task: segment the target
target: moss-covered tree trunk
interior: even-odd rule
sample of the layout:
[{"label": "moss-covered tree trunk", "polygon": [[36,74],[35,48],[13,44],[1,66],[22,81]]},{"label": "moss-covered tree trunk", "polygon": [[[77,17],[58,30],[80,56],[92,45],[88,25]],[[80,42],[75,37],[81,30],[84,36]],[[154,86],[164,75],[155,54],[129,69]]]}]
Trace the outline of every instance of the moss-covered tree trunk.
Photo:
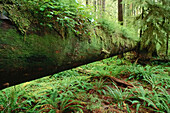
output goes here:
[{"label": "moss-covered tree trunk", "polygon": [[99,28],[95,28],[91,29],[91,34],[87,35],[81,34],[76,36],[72,31],[68,30],[65,31],[64,38],[60,36],[56,32],[50,33],[43,35],[39,35],[31,33],[31,34],[23,36],[13,27],[9,25],[5,22],[0,22],[0,33],[0,90],[8,86],[16,85],[17,84],[35,79],[60,72],[69,69],[85,64],[96,61],[132,50],[135,49],[137,42],[129,39],[121,38],[121,35],[115,34],[109,35]]}]

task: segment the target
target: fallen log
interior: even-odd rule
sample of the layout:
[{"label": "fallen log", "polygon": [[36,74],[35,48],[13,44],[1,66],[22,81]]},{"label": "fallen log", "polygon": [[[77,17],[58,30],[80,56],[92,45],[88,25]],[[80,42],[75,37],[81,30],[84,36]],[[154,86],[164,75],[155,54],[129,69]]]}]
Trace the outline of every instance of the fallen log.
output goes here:
[{"label": "fallen log", "polygon": [[4,21],[0,23],[0,89],[15,85],[20,83],[32,80],[49,75],[50,75],[69,69],[79,66],[106,58],[126,52],[134,50],[138,42],[133,40],[123,38],[119,35],[113,33],[112,35],[108,34],[98,27],[91,29],[91,34],[86,37],[81,34],[78,36],[70,30],[68,29],[65,31],[64,38],[55,32],[48,33],[43,35],[40,35],[33,33],[26,35],[21,35],[15,27],[11,26],[11,23]]}]

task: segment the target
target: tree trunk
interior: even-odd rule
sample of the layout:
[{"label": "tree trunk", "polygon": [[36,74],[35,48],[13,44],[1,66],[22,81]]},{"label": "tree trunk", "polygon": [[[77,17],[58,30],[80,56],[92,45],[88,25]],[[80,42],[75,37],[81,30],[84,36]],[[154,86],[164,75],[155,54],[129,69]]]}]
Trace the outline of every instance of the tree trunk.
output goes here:
[{"label": "tree trunk", "polygon": [[[123,11],[122,0],[118,0],[118,20],[121,24],[122,26],[123,24]],[[118,54],[118,58],[123,58],[124,57],[123,53],[119,55]]]},{"label": "tree trunk", "polygon": [[169,34],[167,32],[167,36],[166,45],[166,55],[168,58],[168,52],[169,54],[168,50],[169,46],[168,47],[169,43]]},{"label": "tree trunk", "polygon": [[87,0],[86,1],[86,5],[89,5],[89,1]]},{"label": "tree trunk", "polygon": [[[166,55],[168,58],[169,51],[168,53],[169,45],[169,32],[167,30],[166,37]],[[163,18],[164,20],[162,24],[163,26],[167,20],[167,25],[169,25],[170,23],[168,19]],[[165,5],[166,3],[166,1],[164,0],[162,0],[162,5]]]},{"label": "tree trunk", "polygon": [[97,2],[98,1],[94,0],[93,4],[94,6],[94,12],[98,11],[97,10],[97,5],[96,7]]},{"label": "tree trunk", "polygon": [[[91,35],[87,36],[77,35],[67,28],[65,31],[65,37],[61,38],[56,32],[49,33],[45,35],[30,34],[26,36],[20,35],[15,28],[4,21],[3,24],[0,24],[0,83],[0,89],[10,86],[42,77],[53,74],[69,69],[89,63],[96,61],[119,54],[125,52],[133,50],[138,43],[135,41],[118,37],[120,35],[112,34],[112,35],[105,33],[102,29],[98,28],[91,28]],[[24,36],[26,40],[24,42]]]},{"label": "tree trunk", "polygon": [[118,21],[122,23],[120,24],[123,25],[123,13],[122,0],[118,0]]},{"label": "tree trunk", "polygon": [[102,0],[102,8],[104,14],[105,11],[105,0]]},{"label": "tree trunk", "polygon": [[[141,41],[138,45],[137,49],[138,53],[137,57],[141,56],[140,55],[141,43]],[[140,40],[142,38],[143,30],[144,29],[140,28],[139,34]],[[144,8],[142,8],[141,13],[142,13],[142,17],[141,17],[143,21],[144,15]]]},{"label": "tree trunk", "polygon": [[100,0],[97,0],[97,7],[98,7],[97,11],[100,11]]}]

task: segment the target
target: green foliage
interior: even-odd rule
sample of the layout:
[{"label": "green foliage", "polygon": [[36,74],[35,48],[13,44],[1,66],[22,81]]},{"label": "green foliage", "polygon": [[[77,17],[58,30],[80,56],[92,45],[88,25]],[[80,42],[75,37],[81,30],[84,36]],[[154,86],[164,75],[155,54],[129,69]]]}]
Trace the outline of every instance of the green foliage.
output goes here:
[{"label": "green foliage", "polygon": [[[131,106],[135,106],[137,112],[144,107],[150,109],[155,112],[169,112],[170,97],[167,91],[170,88],[169,67],[157,66],[150,66],[148,65],[144,67],[140,65],[133,65],[124,60],[116,59],[115,57],[83,66],[79,68],[55,74],[54,76],[43,78],[30,83],[24,83],[17,87],[17,90],[10,88],[0,92],[0,110],[3,112],[74,112],[83,112],[84,108],[93,112],[93,110],[101,108],[104,103],[103,98],[108,98],[107,100],[111,106],[116,105],[122,109],[126,107],[128,112],[131,112]],[[29,0],[11,0],[13,4],[6,4],[6,1],[3,1],[5,4],[3,8],[8,11],[10,19],[15,23],[20,31],[24,34],[31,29],[33,31],[38,29],[33,27],[41,27],[45,30],[50,29],[56,30],[60,35],[64,37],[63,30],[70,29],[78,35],[84,33],[88,33],[87,27],[92,20],[91,17],[85,8],[74,0]],[[10,31],[0,34],[0,44],[12,45],[17,44],[16,48],[10,50],[5,54],[6,49],[0,49],[3,57],[11,58],[14,63],[15,61],[15,66],[21,66],[17,62],[26,56],[25,60],[32,61],[32,57],[34,60],[34,54],[37,54],[41,56],[45,56],[45,62],[47,57],[48,61],[46,64],[55,64],[56,58],[62,58],[66,54],[61,54],[61,56],[56,55],[54,59],[53,53],[58,46],[63,47],[60,42],[56,45],[52,45],[53,41],[61,41],[55,39],[58,35],[55,37],[49,36],[41,38],[41,41],[36,40],[37,35],[31,36],[25,43],[22,43],[21,36],[16,35],[16,31]],[[165,39],[160,39],[168,32],[167,28],[169,27],[167,24],[169,17],[167,13],[169,10],[166,5],[162,6],[159,1],[157,3],[147,0],[133,1],[135,3],[135,7],[141,6],[144,10],[144,17],[141,21],[141,15],[136,18],[140,20],[141,27],[144,31],[142,40],[145,44],[141,45],[144,47],[150,44],[154,44],[158,43],[163,46]],[[110,20],[105,18],[100,18],[96,26],[103,29],[108,36],[114,34],[114,37],[118,35],[123,39],[127,40],[122,43],[130,43],[128,39],[139,40],[134,31],[128,28],[124,28]],[[142,82],[141,86],[135,86],[131,89],[125,88],[121,88],[103,77],[114,76],[118,77],[124,75],[129,76],[129,80],[133,78]],[[11,34],[16,36],[14,36],[16,40],[11,41]],[[6,62],[7,67],[13,65],[11,62]],[[160,15],[159,19],[154,17],[159,15]],[[116,40],[118,43],[124,40]],[[19,87],[25,88],[25,90],[18,88]],[[14,51],[19,51],[14,55]],[[51,41],[46,39],[50,37]],[[57,65],[61,65],[58,61]],[[166,13],[160,13],[164,11]],[[78,70],[81,68],[81,72]]]},{"label": "green foliage", "polygon": [[[133,101],[130,102],[134,103],[134,102],[139,104],[137,105],[151,106],[156,110],[154,111],[165,112],[169,112],[169,108],[168,105],[170,101],[169,102],[169,97],[168,92],[165,92],[167,91],[160,89],[164,92],[160,93],[156,92],[158,91],[153,90],[153,93],[149,91],[146,89],[144,89],[141,85],[139,88],[135,88],[135,94],[133,90],[131,93],[135,96],[131,97],[133,98]],[[139,103],[138,99],[142,100],[143,101],[141,104],[141,100]]]},{"label": "green foliage", "polygon": [[64,77],[78,76],[79,76],[79,72],[78,74],[75,70],[67,70],[69,71],[64,71],[53,75],[53,77],[57,78]]},{"label": "green foliage", "polygon": [[148,75],[144,76],[144,79],[143,80],[149,83],[150,85],[151,83],[152,89],[158,89],[156,88],[160,87],[160,85],[165,87],[165,88],[169,87],[166,85],[168,85],[170,81],[170,77],[169,76],[165,74],[160,76],[158,76],[155,74],[150,74],[152,75]]},{"label": "green foliage", "polygon": [[107,95],[108,95],[113,99],[112,102],[116,103],[120,106],[124,105],[123,104],[124,101],[125,103],[126,99],[127,101],[130,95],[130,93],[128,89],[125,89],[123,92],[123,90],[119,88],[113,83],[113,84],[115,88],[110,88],[112,87],[107,86],[108,91]]},{"label": "green foliage", "polygon": [[140,26],[141,30],[143,31],[141,39],[141,49],[148,49],[148,50],[151,54],[156,48],[159,49],[157,45],[159,45],[163,48],[167,47],[166,46],[166,42],[170,39],[167,40],[167,35],[169,38],[170,26],[169,22],[170,16],[169,11],[170,13],[170,6],[169,8],[170,3],[169,0],[156,0],[158,1],[152,0],[134,0],[136,1],[131,1],[129,2],[130,4],[133,3],[134,8],[142,10],[142,11],[138,16],[137,14],[136,21],[137,25]]},{"label": "green foliage", "polygon": [[14,86],[14,88],[12,88],[9,90],[4,91],[0,91],[0,105],[3,109],[2,110],[3,112],[7,112],[20,111],[25,110],[24,103],[25,105],[25,102],[21,100],[25,97],[23,96],[27,94],[26,93],[24,90]]},{"label": "green foliage", "polygon": [[118,24],[116,21],[114,21],[107,17],[108,18],[104,17],[103,18],[99,18],[98,21],[99,26],[101,26],[101,27],[106,33],[111,35],[112,34],[120,35],[122,38],[129,39],[137,41],[139,40],[139,38],[134,30],[135,29],[129,28],[127,28]]},{"label": "green foliage", "polygon": [[128,67],[127,66],[127,70],[131,73],[129,79],[130,79],[134,78],[138,80],[143,79],[146,75],[148,77],[149,76],[153,76],[151,75],[155,74],[159,72],[160,75],[166,75],[169,73],[164,73],[165,69],[159,66],[152,66],[146,65],[145,67],[140,65],[132,64],[134,65],[132,65]]},{"label": "green foliage", "polygon": [[58,90],[55,90],[50,92],[50,96],[49,98],[44,96],[44,98],[40,103],[43,105],[50,105],[50,108],[43,108],[42,111],[48,109],[49,109],[50,112],[57,112],[55,111],[60,110],[60,112],[66,112],[71,111],[73,112],[74,110],[79,111],[83,112],[82,111],[81,107],[83,107],[80,105],[80,101],[76,101],[71,99],[71,98],[63,96],[63,95],[58,93]]},{"label": "green foliage", "polygon": [[95,80],[95,82],[91,84],[95,85],[94,86],[94,88],[98,93],[102,94],[106,94],[106,90],[105,92],[104,87],[106,87],[105,82],[104,84],[105,79],[104,81],[101,77],[100,80]]},{"label": "green foliage", "polygon": [[[67,71],[62,72],[54,75],[39,79],[35,81],[21,84],[14,89],[12,88],[6,89],[0,92],[0,110],[7,112],[15,111],[20,112],[84,112],[85,108],[88,112],[92,112],[100,109],[103,113],[102,109],[104,109],[103,104],[106,106],[115,106],[118,110],[122,111],[126,108],[129,113],[135,110],[136,108],[136,112],[140,112],[143,110],[148,110],[154,112],[169,112],[169,106],[170,98],[168,92],[170,81],[167,70],[170,68],[162,66],[164,65],[154,66],[155,65],[150,66],[148,65],[144,67],[140,65],[132,65],[127,61],[118,59],[115,57],[89,64]],[[110,76],[120,76],[119,78],[123,77],[122,81],[127,78],[132,76],[138,80],[126,81],[131,83],[134,87],[129,88],[118,82],[109,79]],[[143,82],[139,85],[139,82]],[[107,103],[107,105],[104,104]]]},{"label": "green foliage", "polygon": [[88,99],[90,99],[90,102],[87,106],[87,110],[88,108],[91,112],[92,111],[101,107],[102,105],[101,99],[98,99],[100,98],[96,95],[88,95]]},{"label": "green foliage", "polygon": [[169,66],[170,64],[170,62],[163,62],[153,61],[152,64],[155,65],[160,65]]},{"label": "green foliage", "polygon": [[[43,30],[52,29],[58,32],[63,36],[63,30],[67,29],[67,28],[72,30],[76,33],[79,34],[82,32],[91,21],[92,16],[88,13],[88,9],[87,9],[82,5],[78,4],[75,0],[64,0],[66,1],[58,0],[44,0],[46,1],[38,0],[19,0],[21,1],[15,0],[11,0],[12,4],[7,4],[6,2],[8,1],[4,1],[4,5],[3,8],[9,13],[9,17],[11,21],[15,23],[20,31],[24,34],[29,30],[34,31],[34,28],[36,32],[39,28],[44,28],[46,29],[41,29],[41,31]],[[60,29],[61,31],[57,30]]]}]

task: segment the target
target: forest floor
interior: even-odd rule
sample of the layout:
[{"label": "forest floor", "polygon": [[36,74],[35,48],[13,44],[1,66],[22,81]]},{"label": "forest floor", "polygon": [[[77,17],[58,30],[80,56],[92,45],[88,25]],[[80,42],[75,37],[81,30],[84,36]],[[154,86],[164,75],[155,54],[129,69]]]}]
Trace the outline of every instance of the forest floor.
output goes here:
[{"label": "forest floor", "polygon": [[19,113],[17,112],[23,113],[21,112],[29,113],[33,112],[48,113],[88,113],[151,113],[159,112],[166,113],[170,113],[169,107],[170,103],[170,78],[169,74],[170,70],[170,63],[163,63],[153,62],[149,65],[143,66],[139,64],[134,64],[127,60],[117,59],[117,57],[113,57],[100,61],[89,64],[66,71],[58,73],[52,76],[49,76],[29,82],[28,82],[15,86],[0,91],[0,112],[4,113],[8,112]]}]

